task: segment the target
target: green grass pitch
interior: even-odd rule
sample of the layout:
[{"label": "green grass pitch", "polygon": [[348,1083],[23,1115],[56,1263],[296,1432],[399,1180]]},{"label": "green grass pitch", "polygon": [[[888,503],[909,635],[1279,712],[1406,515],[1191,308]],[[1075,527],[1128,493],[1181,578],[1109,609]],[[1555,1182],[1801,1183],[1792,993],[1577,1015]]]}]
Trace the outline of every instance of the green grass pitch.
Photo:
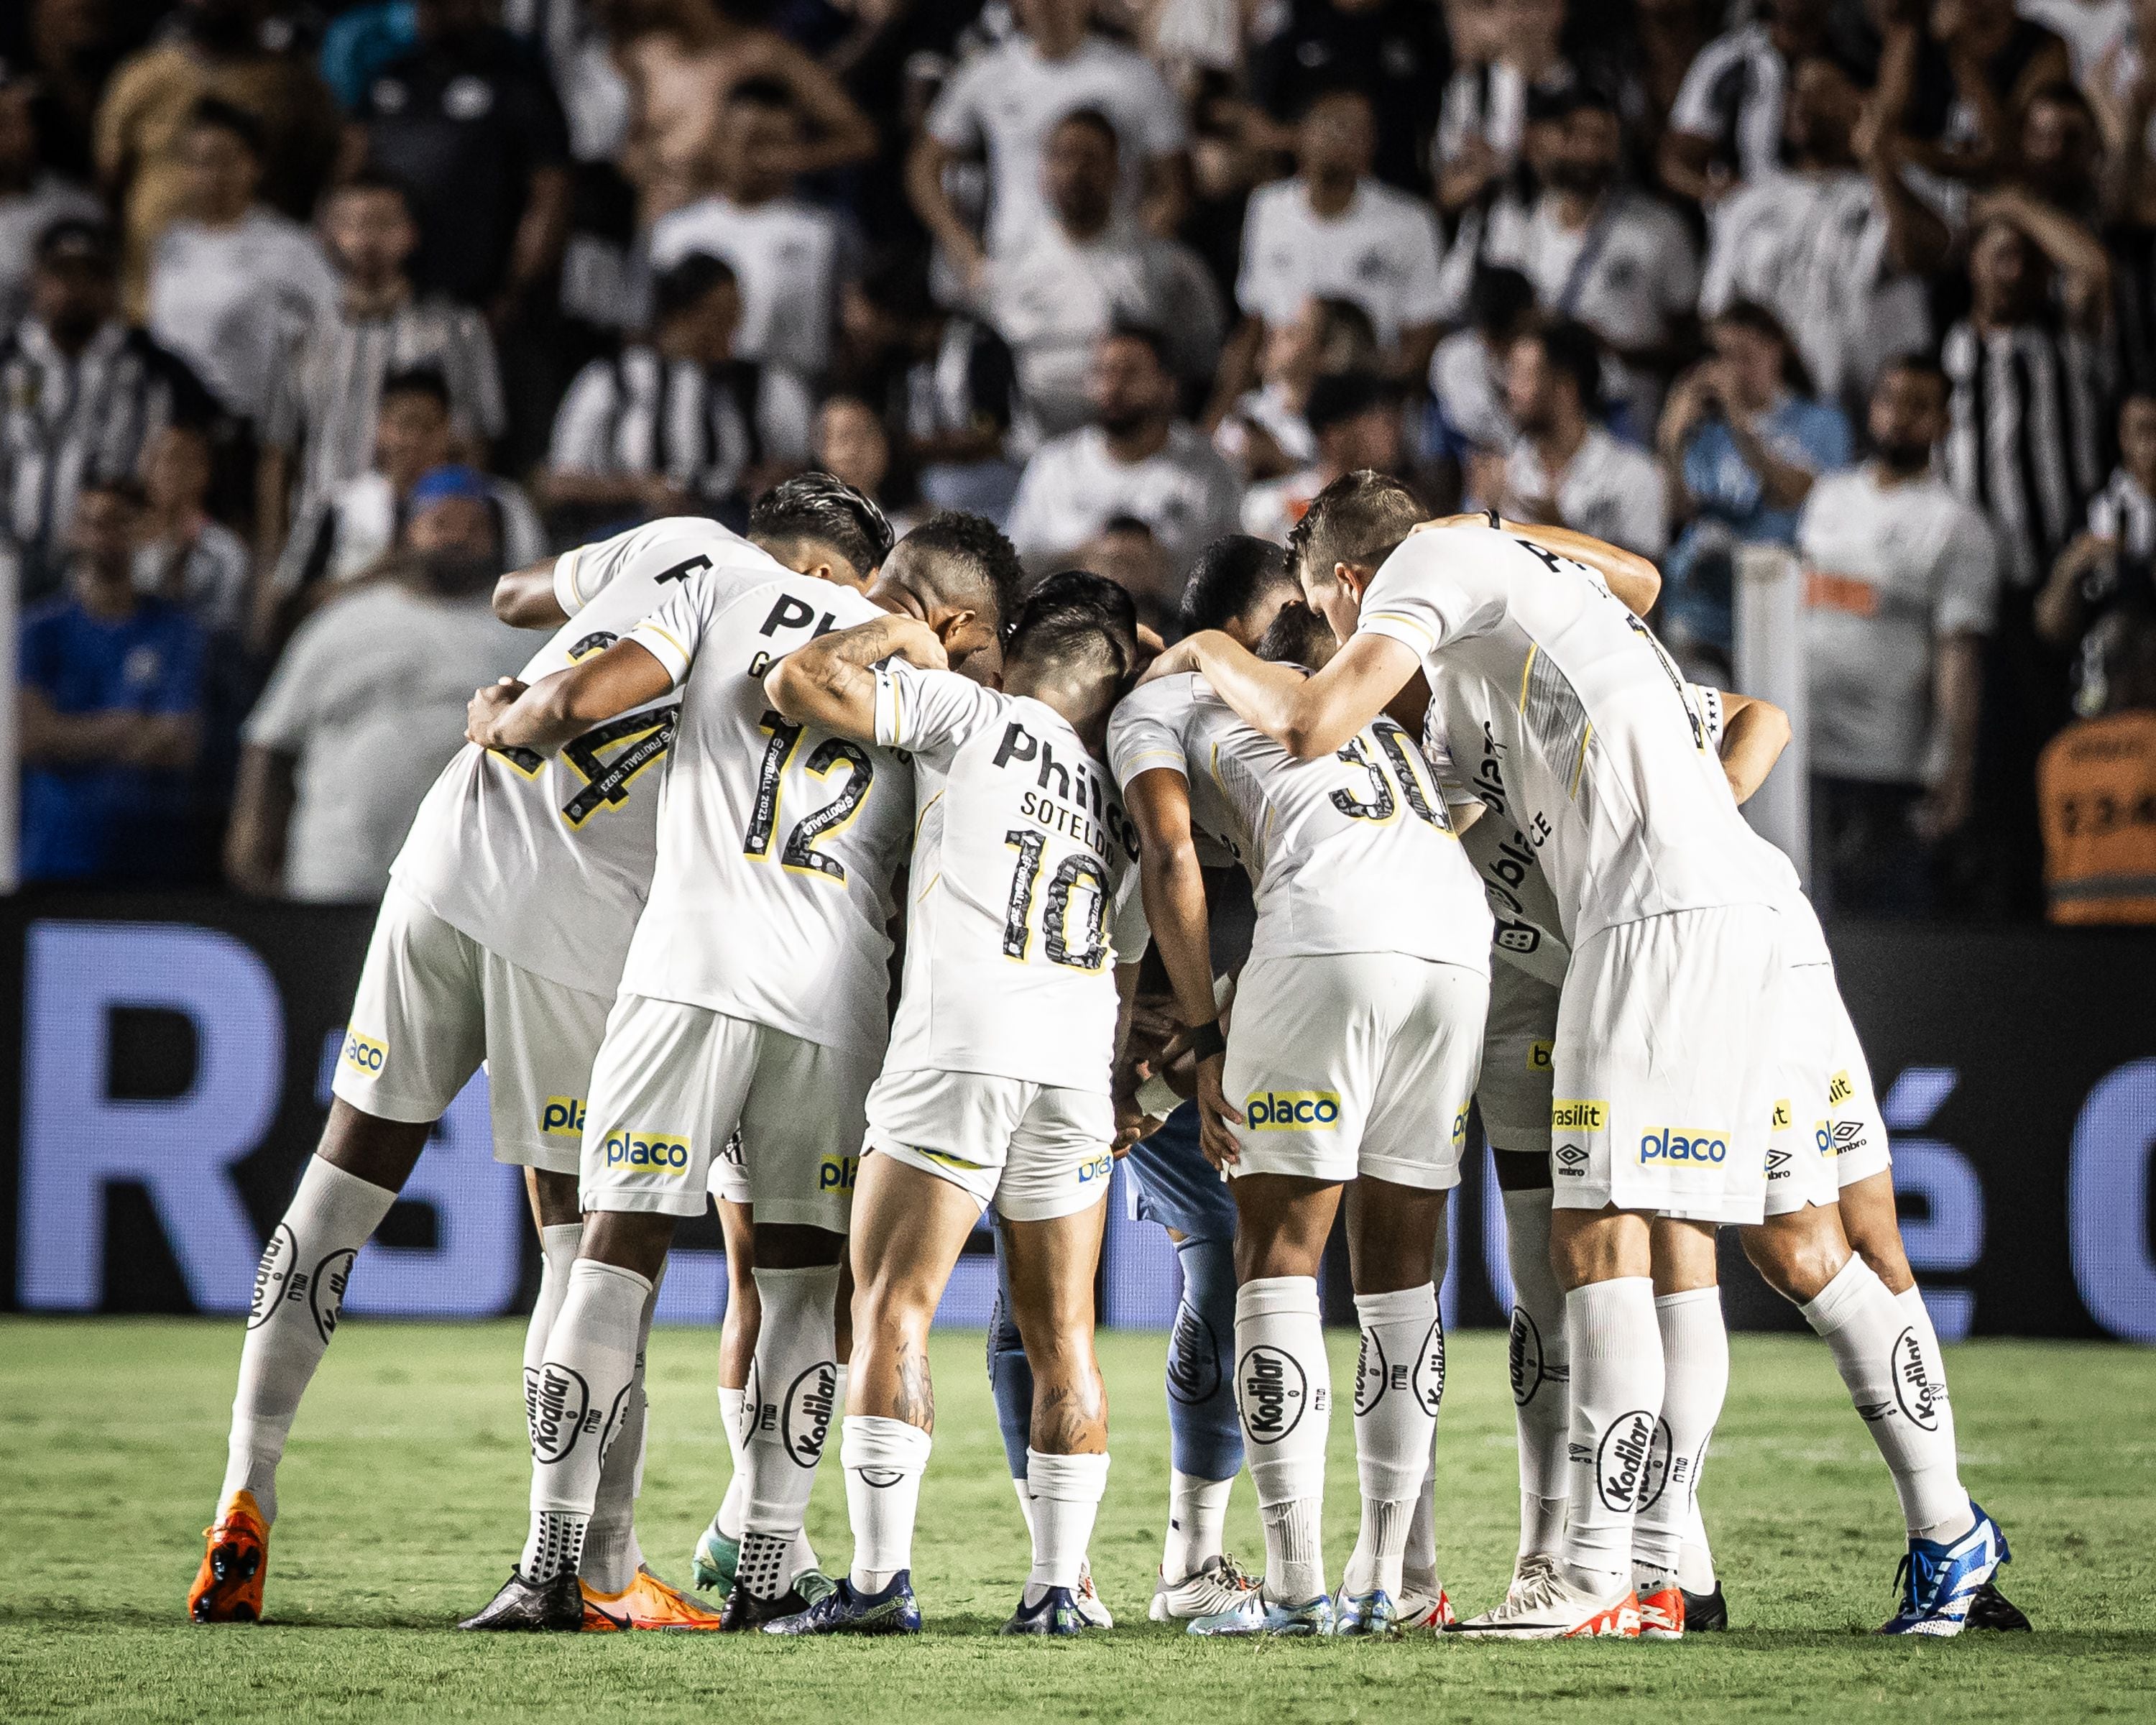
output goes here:
[{"label": "green grass pitch", "polygon": [[[923,1497],[914,1573],[930,1630],[918,1642],[792,1644],[720,1637],[467,1638],[449,1625],[491,1596],[521,1539],[527,1468],[518,1394],[521,1328],[347,1323],[300,1414],[281,1477],[265,1626],[198,1630],[182,1607],[219,1476],[240,1331],[234,1322],[0,1321],[0,1720],[477,1719],[882,1723],[957,1718],[1310,1721],[1562,1719],[1597,1725],[1742,1718],[1922,1722],[2156,1717],[2156,1355],[2106,1347],[1991,1343],[1949,1351],[1966,1476],[2015,1547],[2005,1589],[2036,1620],[2035,1635],[1887,1643],[1865,1634],[1887,1614],[1899,1530],[1890,1485],[1820,1347],[1803,1338],[1738,1338],[1729,1402],[1704,1491],[1738,1630],[1676,1645],[1491,1646],[1450,1643],[1205,1645],[1146,1623],[1168,1468],[1160,1335],[1104,1335],[1115,1461],[1092,1557],[1118,1629],[1074,1645],[997,1640],[1027,1563],[973,1332],[941,1337],[935,1358],[942,1427]],[[1455,1337],[1439,1443],[1440,1551],[1455,1600],[1484,1607],[1510,1572],[1516,1480],[1502,1337]],[[713,1333],[660,1331],[651,1350],[652,1435],[640,1521],[651,1561],[675,1580],[727,1476],[712,1393]],[[1335,1578],[1353,1536],[1355,1463],[1344,1404],[1332,1429],[1327,1550]],[[809,1528],[829,1563],[846,1557],[842,1482],[829,1468],[819,1480]],[[1248,1483],[1238,1486],[1230,1548],[1260,1555]],[[1353,1337],[1334,1337],[1335,1384],[1351,1382]]]}]

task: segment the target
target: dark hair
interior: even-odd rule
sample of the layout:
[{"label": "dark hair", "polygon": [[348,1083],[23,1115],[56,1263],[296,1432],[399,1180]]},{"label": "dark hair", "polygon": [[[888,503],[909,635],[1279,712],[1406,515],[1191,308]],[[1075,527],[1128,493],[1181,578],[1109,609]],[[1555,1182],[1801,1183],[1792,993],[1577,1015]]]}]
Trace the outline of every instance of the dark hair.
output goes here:
[{"label": "dark hair", "polygon": [[418,365],[393,371],[384,377],[378,392],[378,401],[385,403],[393,395],[424,395],[434,401],[446,415],[452,410],[452,398],[445,376],[439,367],[430,365]]},{"label": "dark hair", "polygon": [[1319,314],[1318,367],[1321,371],[1334,371],[1368,367],[1377,363],[1379,351],[1374,325],[1367,310],[1354,300],[1337,296],[1317,296],[1317,302]]},{"label": "dark hair", "polygon": [[1085,105],[1073,110],[1060,117],[1052,131],[1074,123],[1092,131],[1106,142],[1111,152],[1120,154],[1122,140],[1111,120],[1098,106]]},{"label": "dark hair", "polygon": [[1314,670],[1330,656],[1336,643],[1329,624],[1301,599],[1290,602],[1278,612],[1257,645],[1257,657],[1268,661],[1300,665]]},{"label": "dark hair", "polygon": [[1393,403],[1396,398],[1384,382],[1373,373],[1359,370],[1321,375],[1313,381],[1305,408],[1304,419],[1313,434],[1321,435],[1330,429]]},{"label": "dark hair", "polygon": [[369,166],[348,178],[331,186],[323,195],[323,205],[345,195],[357,193],[377,193],[394,197],[400,202],[408,218],[417,219],[414,195],[408,183],[396,176]]},{"label": "dark hair", "polygon": [[1329,579],[1334,565],[1342,563],[1373,569],[1383,562],[1426,515],[1420,502],[1404,482],[1366,468],[1344,475],[1321,490],[1290,535],[1287,553],[1289,569]]},{"label": "dark hair", "polygon": [[928,252],[916,246],[890,249],[874,260],[859,281],[860,290],[870,305],[906,321],[919,321],[941,314],[931,287]]},{"label": "dark hair", "polygon": [[1527,331],[1519,339],[1536,341],[1542,347],[1546,360],[1555,371],[1571,378],[1577,388],[1581,410],[1592,419],[1601,411],[1601,349],[1597,337],[1585,325],[1572,320],[1559,320]]},{"label": "dark hair", "polygon": [[1137,618],[1135,600],[1124,588],[1104,577],[1074,568],[1050,576],[1028,594],[1004,640],[1006,658],[1024,657],[1038,660],[1064,661],[1098,653],[1111,659],[1106,669],[1118,680],[1131,677],[1138,665]]},{"label": "dark hair", "polygon": [[748,537],[764,547],[793,546],[811,539],[839,552],[864,579],[888,557],[896,536],[889,521],[875,501],[826,471],[813,470],[787,480],[756,497],[748,513]]},{"label": "dark hair", "polygon": [[1291,579],[1281,547],[1260,537],[1238,533],[1217,537],[1204,548],[1194,566],[1178,605],[1177,621],[1183,633],[1219,629],[1250,610],[1261,594],[1273,586],[1288,584]]},{"label": "dark hair", "polygon": [[1142,344],[1151,352],[1157,363],[1164,372],[1173,375],[1174,368],[1169,342],[1166,334],[1158,327],[1133,319],[1116,318],[1101,338],[1103,341],[1134,341]]},{"label": "dark hair", "polygon": [[1009,538],[985,516],[948,509],[936,513],[902,537],[894,553],[894,572],[907,588],[960,608],[971,608],[989,619],[999,639],[1004,636],[1017,609],[1017,594],[1024,580],[1024,568]]},{"label": "dark hair", "polygon": [[1109,516],[1097,530],[1096,537],[1121,534],[1136,535],[1149,541],[1155,541],[1155,536],[1152,525],[1141,516],[1127,512],[1119,512]]},{"label": "dark hair", "polygon": [[694,309],[711,293],[722,285],[738,285],[737,272],[725,259],[708,252],[690,251],[658,275],[652,290],[653,315],[655,322]]},{"label": "dark hair", "polygon": [[773,110],[793,111],[796,105],[793,92],[788,85],[776,78],[766,76],[751,76],[732,85],[724,99],[726,105],[742,104]]},{"label": "dark hair", "polygon": [[1501,336],[1515,331],[1536,307],[1536,294],[1532,282],[1522,271],[1503,265],[1483,265],[1477,268],[1468,296],[1469,319],[1475,328],[1488,335]]},{"label": "dark hair", "polygon": [[267,162],[268,140],[263,121],[249,110],[217,96],[206,95],[198,99],[188,110],[187,127],[218,129],[237,138],[259,163]]},{"label": "dark hair", "polygon": [[1772,311],[1757,301],[1738,298],[1708,321],[1711,325],[1726,324],[1742,328],[1778,344],[1781,353],[1781,379],[1784,387],[1798,396],[1809,398],[1816,393],[1809,369],[1789,331]]}]

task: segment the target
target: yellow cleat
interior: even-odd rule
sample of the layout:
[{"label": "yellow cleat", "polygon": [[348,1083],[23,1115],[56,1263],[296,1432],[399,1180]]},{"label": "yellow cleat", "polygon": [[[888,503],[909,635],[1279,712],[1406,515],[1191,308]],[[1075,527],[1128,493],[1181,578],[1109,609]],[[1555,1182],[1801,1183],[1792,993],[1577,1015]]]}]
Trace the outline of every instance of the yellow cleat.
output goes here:
[{"label": "yellow cleat", "polygon": [[585,1606],[583,1632],[610,1632],[629,1629],[679,1632],[717,1632],[722,1621],[721,1614],[699,1604],[645,1568],[640,1568],[629,1588],[614,1594],[603,1594],[579,1581]]},{"label": "yellow cleat", "polygon": [[188,1617],[196,1623],[253,1623],[260,1621],[267,1564],[268,1528],[254,1495],[244,1490],[235,1492],[222,1508],[215,1523],[205,1531],[206,1551],[187,1599]]}]

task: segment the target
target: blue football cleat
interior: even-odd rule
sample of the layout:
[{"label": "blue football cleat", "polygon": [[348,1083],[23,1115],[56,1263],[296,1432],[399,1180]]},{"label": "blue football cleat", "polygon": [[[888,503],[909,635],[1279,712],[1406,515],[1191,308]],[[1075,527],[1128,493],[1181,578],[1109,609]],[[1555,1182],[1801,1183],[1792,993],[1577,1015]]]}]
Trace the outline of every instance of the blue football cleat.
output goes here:
[{"label": "blue football cleat", "polygon": [[1400,1632],[1398,1608],[1390,1595],[1380,1589],[1363,1594],[1342,1594],[1337,1600],[1331,1634],[1337,1637],[1397,1638]]},{"label": "blue football cleat", "polygon": [[1897,1574],[1902,1597],[1899,1610],[1878,1632],[1887,1635],[1957,1635],[1964,1627],[1977,1593],[2011,1557],[2005,1536],[1997,1523],[1972,1502],[1975,1523],[1969,1532],[1951,1543],[1913,1539]]},{"label": "blue football cleat", "polygon": [[1030,1605],[1022,1603],[998,1633],[1004,1635],[1041,1636],[1076,1636],[1089,1627],[1074,1589],[1051,1586],[1039,1601]]},{"label": "blue football cleat", "polygon": [[1204,1636],[1323,1636],[1332,1634],[1334,1613],[1331,1599],[1322,1594],[1300,1604],[1288,1605],[1264,1599],[1260,1590],[1253,1588],[1233,1607],[1190,1620],[1187,1633]]},{"label": "blue football cleat", "polygon": [[921,1617],[910,1584],[910,1571],[901,1570],[879,1593],[864,1594],[855,1589],[849,1578],[841,1578],[804,1610],[761,1625],[762,1633],[783,1635],[912,1635],[921,1633]]}]

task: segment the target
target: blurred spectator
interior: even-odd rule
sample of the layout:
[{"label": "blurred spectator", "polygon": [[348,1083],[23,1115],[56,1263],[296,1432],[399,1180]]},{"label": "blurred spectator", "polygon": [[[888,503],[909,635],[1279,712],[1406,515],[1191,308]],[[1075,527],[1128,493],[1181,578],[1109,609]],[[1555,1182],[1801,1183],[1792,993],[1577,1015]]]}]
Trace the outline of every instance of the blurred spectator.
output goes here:
[{"label": "blurred spectator", "polygon": [[1700,294],[1699,262],[1690,235],[1671,210],[1621,181],[1622,132],[1613,99],[1583,85],[1536,106],[1548,119],[1540,128],[1534,167],[1543,188],[1532,202],[1507,198],[1493,207],[1487,224],[1481,262],[1517,268],[1534,284],[1539,303],[1548,316],[1584,322],[1613,350],[1630,373],[1625,393],[1646,424],[1654,409],[1657,376],[1673,367]]},{"label": "blurred spectator", "polygon": [[478,313],[435,297],[415,296],[406,268],[419,237],[403,187],[381,176],[364,173],[332,189],[321,209],[321,230],[341,282],[337,301],[302,326],[280,358],[264,423],[257,489],[257,538],[265,565],[280,555],[290,513],[305,511],[325,492],[369,470],[382,381],[393,373],[424,366],[438,370],[448,386],[454,430],[478,455],[506,429],[501,382],[491,336]]},{"label": "blurred spectator", "polygon": [[1028,439],[1035,443],[1075,429],[1090,418],[1086,388],[1095,344],[1115,324],[1132,322],[1162,331],[1169,342],[1177,377],[1188,398],[1209,385],[1219,356],[1223,316],[1219,298],[1201,261],[1184,246],[1152,236],[1115,215],[1118,142],[1112,124],[1096,109],[1081,109],[1065,117],[1048,136],[1044,168],[1050,219],[1013,252],[990,257],[985,297],[987,312],[1014,354]]},{"label": "blurred spectator", "polygon": [[[1442,13],[1427,0],[1286,0],[1276,9],[1260,9],[1256,15],[1280,20],[1250,52],[1250,82],[1253,96],[1276,121],[1292,121],[1323,94],[1351,90],[1364,98],[1376,122],[1372,163],[1380,178],[1396,187],[1421,188],[1426,182],[1429,146],[1438,117],[1449,58]],[[1540,13],[1562,11],[1562,0],[1513,0],[1512,11]]]},{"label": "blurred spectator", "polygon": [[1240,514],[1245,533],[1281,544],[1320,490],[1333,480],[1358,469],[1397,475],[1402,462],[1401,412],[1397,395],[1379,379],[1364,372],[1319,377],[1312,388],[1306,415],[1317,446],[1317,460],[1303,470],[1251,487],[1245,496]]},{"label": "blurred spectator", "polygon": [[2036,90],[2070,80],[2071,64],[2065,44],[2047,28],[2017,14],[2016,0],[1933,0],[1930,5],[1907,5],[1887,23],[1876,100],[1881,121],[1902,131],[1907,158],[1932,171],[1977,182],[1989,180],[2012,160],[2025,105]]},{"label": "blurred spectator", "polygon": [[1521,436],[1508,458],[1483,457],[1469,464],[1469,496],[1474,503],[1496,506],[1510,518],[1566,526],[1656,559],[1669,543],[1669,511],[1663,476],[1653,459],[1637,448],[1620,442],[1599,424],[1600,355],[1592,333],[1578,322],[1562,322],[1526,333],[1513,343],[1507,361],[1507,403]]},{"label": "blurred spectator", "polygon": [[[1124,215],[1144,214],[1144,225],[1155,233],[1173,233],[1184,190],[1187,131],[1182,105],[1155,66],[1141,54],[1092,32],[1093,0],[1012,0],[1018,33],[957,69],[929,113],[906,170],[909,192],[919,217],[969,290],[978,287],[988,255],[1009,253],[1048,218],[1043,189],[1043,159],[1050,134],[1064,116],[1079,108],[1092,107],[1112,121],[1121,142],[1116,208]],[[986,156],[990,182],[986,233],[977,240],[943,184],[946,171],[957,158],[977,151]]]},{"label": "blurred spectator", "polygon": [[1533,285],[1517,270],[1495,266],[1478,271],[1469,295],[1469,326],[1444,338],[1433,354],[1428,381],[1435,407],[1430,454],[1451,464],[1462,476],[1474,455],[1503,454],[1518,436],[1507,403],[1506,374],[1511,346],[1528,327],[1536,312]]},{"label": "blurred spectator", "polygon": [[1665,614],[1690,640],[1712,646],[1726,656],[1732,650],[1733,557],[1740,543],[1794,544],[1799,511],[1819,474],[1848,467],[1853,458],[1851,429],[1838,406],[1815,399],[1802,359],[1774,315],[1752,301],[1730,304],[1708,328],[1712,353],[1678,379],[1666,400],[1657,440],[1675,515],[1686,523],[1666,564]]},{"label": "blurred spectator", "polygon": [[2086,718],[2106,711],[2111,697],[2105,681],[2127,623],[2136,616],[2156,614],[2156,395],[2138,392],[2124,401],[2117,422],[2120,461],[2105,487],[2089,502],[2087,529],[2060,555],[2032,613],[2038,634],[2053,648],[2075,655],[2076,710]]},{"label": "blurred spectator", "polygon": [[[1096,350],[1091,388],[1096,424],[1045,444],[1026,465],[1012,506],[1007,531],[1029,568],[1044,570],[1067,564],[1073,551],[1118,516],[1145,523],[1163,552],[1169,574],[1177,584],[1207,542],[1235,527],[1240,488],[1230,470],[1198,431],[1176,418],[1175,387],[1162,338],[1148,330],[1120,329],[1102,338]],[[1155,598],[1156,608],[1173,612],[1173,593]]]},{"label": "blurred spectator", "polygon": [[806,460],[813,429],[810,398],[800,378],[782,367],[735,357],[743,295],[728,264],[707,254],[690,253],[660,276],[654,289],[654,327],[649,341],[631,343],[617,357],[592,361],[574,382],[556,418],[543,492],[549,508],[570,507],[588,524],[624,516],[706,514],[744,527],[750,495]]},{"label": "blurred spectator", "polygon": [[0,529],[20,559],[22,593],[28,598],[49,592],[60,578],[60,540],[81,484],[132,477],[147,437],[174,421],[205,423],[214,411],[210,399],[186,364],[117,319],[117,262],[110,234],[93,223],[64,219],[45,232],[35,249],[29,315],[0,341]]},{"label": "blurred spectator", "polygon": [[29,281],[37,239],[52,223],[66,218],[93,221],[101,218],[102,208],[87,190],[44,167],[40,156],[32,81],[0,59],[0,332],[11,331],[24,314],[28,303]]},{"label": "blurred spectator", "polygon": [[918,513],[898,501],[901,489],[894,479],[892,446],[884,424],[870,404],[855,396],[839,394],[826,398],[817,412],[813,453],[814,465],[850,486],[880,506],[899,536],[919,523]]},{"label": "blurred spectator", "polygon": [[102,187],[124,215],[125,299],[131,317],[146,316],[152,248],[191,197],[191,120],[204,97],[227,103],[254,117],[260,137],[261,194],[287,218],[306,218],[336,150],[336,108],[329,91],[311,68],[288,52],[267,47],[268,0],[183,0],[172,13],[171,33],[125,62],[108,85],[96,116],[95,158]]},{"label": "blurred spectator", "polygon": [[1565,8],[1562,0],[1445,0],[1445,14],[1451,38],[1454,66],[1445,90],[1433,152],[1438,207],[1452,218],[1486,200],[1517,168],[1522,148],[1528,92],[1553,94],[1569,88],[1578,76],[1561,48]]},{"label": "blurred spectator", "polygon": [[1708,205],[1741,185],[1754,183],[1776,170],[1786,132],[1784,110],[1797,66],[1808,59],[1827,53],[1828,0],[1769,0],[1759,17],[1709,42],[1691,64],[1671,110],[1659,157],[1658,170],[1664,185],[1681,197]]},{"label": "blurred spectator", "polygon": [[490,22],[487,0],[416,0],[416,44],[380,69],[355,111],[346,150],[409,187],[421,239],[411,271],[418,288],[485,309],[499,327],[538,289],[553,280],[566,235],[569,191],[565,123],[543,70],[520,43]]},{"label": "blurred spectator", "polygon": [[1965,824],[1973,809],[1984,635],[1993,628],[1999,567],[1992,535],[1979,514],[1958,500],[1933,470],[1933,449],[1947,429],[1949,383],[1933,363],[1910,359],[1891,363],[1873,389],[1869,420],[1874,459],[1816,480],[1804,505],[1796,536],[1806,576],[1808,701],[1815,890],[1824,907],[1853,914],[1923,916],[1935,903],[1933,845]]},{"label": "blurred spectator", "polygon": [[1316,443],[1305,415],[1311,391],[1320,376],[1350,371],[1375,372],[1380,361],[1376,339],[1368,313],[1351,300],[1316,296],[1306,300],[1292,320],[1266,326],[1260,353],[1257,387],[1238,397],[1214,432],[1214,445],[1248,480],[1277,478],[1306,465],[1316,458]]},{"label": "blurred spectator", "polygon": [[793,162],[799,148],[799,122],[791,95],[784,85],[759,79],[735,85],[718,121],[723,149],[718,159],[717,191],[661,218],[652,230],[652,267],[664,271],[695,252],[721,258],[732,267],[741,287],[742,322],[738,344],[742,357],[788,368],[803,378],[819,378],[829,367],[839,288],[851,271],[837,220],[829,211],[795,197]]},{"label": "blurred spectator", "polygon": [[426,791],[463,742],[465,707],[475,688],[513,671],[530,654],[530,638],[495,620],[489,596],[504,557],[486,485],[468,470],[442,470],[415,494],[404,552],[383,575],[316,611],[292,638],[247,725],[225,861],[231,881],[246,893],[311,901],[361,901],[377,897]]},{"label": "blurred spectator", "polygon": [[157,434],[146,444],[141,464],[144,508],[132,563],[136,589],[187,609],[208,635],[219,636],[244,628],[252,563],[246,547],[233,531],[208,516],[208,502],[213,471],[210,446],[203,431],[192,425],[170,425]]},{"label": "blurred spectator", "polygon": [[1169,629],[1185,578],[1174,566],[1148,523],[1133,516],[1113,516],[1092,536],[1073,549],[1065,562],[1106,577],[1133,596],[1142,626],[1159,634]]},{"label": "blurred spectator", "polygon": [[[1712,317],[1737,300],[1750,300],[1771,309],[1795,340],[1821,394],[1835,398],[1863,393],[1886,359],[1925,350],[1930,341],[1929,314],[1922,277],[1945,263],[1952,239],[1948,222],[1917,191],[1889,134],[1869,127],[1871,156],[1860,169],[1855,152],[1864,100],[1845,71],[1817,56],[1796,63],[1782,104],[1784,162],[1751,172],[1717,204],[1700,300],[1702,314]],[[1936,181],[1923,183],[1932,196],[1952,206]]]},{"label": "blurred spectator", "polygon": [[2123,631],[2114,646],[2110,696],[2103,716],[2077,721],[2050,742],[2039,761],[2037,791],[2044,830],[2048,915],[2053,922],[2084,925],[2156,924],[2156,619],[2143,613]]},{"label": "blurred spectator", "polygon": [[230,413],[253,422],[266,413],[282,349],[298,329],[334,308],[337,284],[318,243],[307,229],[255,200],[264,163],[263,132],[249,112],[213,98],[204,98],[190,116],[183,137],[184,198],[152,249],[148,298],[150,329],[161,342],[186,360]]},{"label": "blurred spectator", "polygon": [[136,591],[131,569],[138,502],[126,483],[94,479],[75,497],[69,535],[68,591],[26,611],[20,627],[18,703],[22,775],[19,867],[24,881],[162,886],[182,883],[187,872],[188,778],[198,749],[204,635],[182,608]]},{"label": "blurred spectator", "polygon": [[[424,477],[450,463],[454,441],[447,385],[437,371],[418,368],[388,376],[382,385],[374,441],[374,469],[320,495],[298,518],[277,566],[264,603],[290,616],[296,605],[313,603],[338,585],[363,574],[401,538],[410,516],[414,489]],[[507,567],[520,567],[544,554],[545,536],[531,504],[516,485],[491,478],[486,481]],[[258,639],[270,639],[275,634],[266,610],[258,622]]]}]

